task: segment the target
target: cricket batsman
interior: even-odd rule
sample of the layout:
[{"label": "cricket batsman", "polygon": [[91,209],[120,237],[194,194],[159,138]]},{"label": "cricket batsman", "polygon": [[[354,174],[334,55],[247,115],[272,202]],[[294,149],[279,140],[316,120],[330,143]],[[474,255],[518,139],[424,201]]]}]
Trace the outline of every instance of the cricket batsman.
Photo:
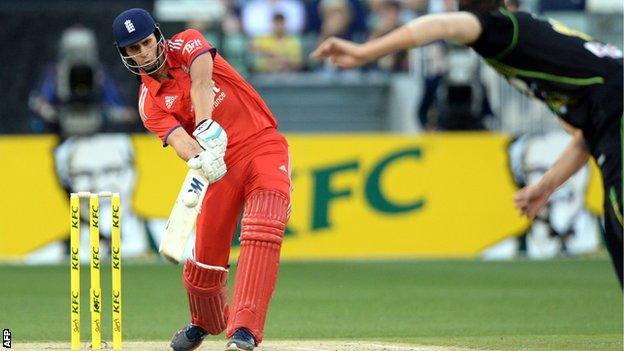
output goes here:
[{"label": "cricket batsman", "polygon": [[621,285],[623,276],[622,201],[622,152],[623,70],[622,52],[617,48],[594,40],[587,35],[552,21],[543,21],[526,12],[511,12],[504,8],[504,0],[459,0],[459,12],[422,16],[381,37],[361,45],[337,38],[328,38],[310,55],[317,59],[327,59],[342,68],[353,68],[392,52],[425,45],[438,40],[449,40],[472,47],[490,65],[519,90],[544,102],[562,121],[564,126],[574,137],[553,167],[537,183],[526,186],[515,194],[514,203],[520,212],[532,219],[536,216],[553,192],[586,163],[591,155],[601,169],[604,190],[605,242]]},{"label": "cricket batsman", "polygon": [[[141,79],[138,97],[138,107],[144,126],[161,139],[164,146],[171,145],[179,157],[192,168],[201,170],[210,184],[197,219],[194,258],[185,262],[182,280],[187,292],[190,311],[190,323],[176,333],[170,343],[173,350],[195,350],[207,334],[216,335],[227,330],[226,350],[252,350],[262,342],[266,314],[278,275],[280,249],[290,210],[290,170],[288,144],[277,130],[277,122],[259,95],[196,30],[185,30],[167,40],[150,14],[145,9],[133,8],[121,13],[113,22],[115,44],[125,67]],[[227,283],[230,246],[243,207],[240,253],[231,306],[227,304],[228,294]]]}]

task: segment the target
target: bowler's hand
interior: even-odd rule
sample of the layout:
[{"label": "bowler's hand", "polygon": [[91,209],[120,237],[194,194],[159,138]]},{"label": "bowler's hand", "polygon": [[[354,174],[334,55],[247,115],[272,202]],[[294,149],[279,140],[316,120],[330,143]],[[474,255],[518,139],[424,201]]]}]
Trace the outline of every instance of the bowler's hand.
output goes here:
[{"label": "bowler's hand", "polygon": [[519,190],[514,196],[513,202],[515,206],[521,214],[526,216],[530,219],[534,219],[543,207],[545,206],[554,190],[546,186],[541,182],[537,182],[537,183],[529,185]]},{"label": "bowler's hand", "polygon": [[322,42],[310,55],[311,58],[317,60],[329,59],[330,62],[338,66],[338,67],[348,69],[358,67],[366,62],[364,53],[361,45],[342,39],[334,37],[331,37]]}]

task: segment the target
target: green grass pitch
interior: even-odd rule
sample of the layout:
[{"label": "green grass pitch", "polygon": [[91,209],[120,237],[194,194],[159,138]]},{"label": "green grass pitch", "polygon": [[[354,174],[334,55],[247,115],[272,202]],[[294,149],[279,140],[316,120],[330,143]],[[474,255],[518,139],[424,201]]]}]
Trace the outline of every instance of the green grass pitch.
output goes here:
[{"label": "green grass pitch", "polygon": [[[485,262],[469,260],[442,261],[291,262],[282,264],[278,286],[271,305],[267,323],[265,339],[308,339],[373,340],[497,350],[623,350],[622,294],[609,262],[603,258],[541,261]],[[40,267],[0,265],[0,273],[3,283],[0,293],[0,327],[11,329],[14,344],[33,341],[69,341],[69,266],[50,266]],[[125,340],[168,340],[175,330],[188,322],[188,312],[185,293],[180,280],[181,267],[159,264],[128,264],[123,267],[123,332]],[[102,274],[104,339],[111,340],[110,266],[103,266]],[[88,266],[82,266],[82,340],[89,339]]]}]

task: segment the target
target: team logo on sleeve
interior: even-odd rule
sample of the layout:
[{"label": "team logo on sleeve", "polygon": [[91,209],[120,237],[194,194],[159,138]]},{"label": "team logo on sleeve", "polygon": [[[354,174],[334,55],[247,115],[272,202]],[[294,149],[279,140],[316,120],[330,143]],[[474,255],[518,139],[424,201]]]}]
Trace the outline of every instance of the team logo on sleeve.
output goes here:
[{"label": "team logo on sleeve", "polygon": [[166,107],[169,109],[171,108],[174,102],[177,98],[177,96],[165,96],[164,100],[165,102]]},{"label": "team logo on sleeve", "polygon": [[184,40],[182,39],[176,39],[174,40],[170,40],[167,42],[170,51],[176,51],[181,49],[184,42]]},{"label": "team logo on sleeve", "polygon": [[598,57],[602,58],[607,57],[615,59],[620,59],[624,56],[621,50],[614,46],[609,44],[605,44],[598,42],[585,42],[584,47]]},{"label": "team logo on sleeve", "polygon": [[202,47],[202,42],[198,39],[194,39],[186,43],[183,50],[183,54],[191,54],[197,50],[198,48]]}]

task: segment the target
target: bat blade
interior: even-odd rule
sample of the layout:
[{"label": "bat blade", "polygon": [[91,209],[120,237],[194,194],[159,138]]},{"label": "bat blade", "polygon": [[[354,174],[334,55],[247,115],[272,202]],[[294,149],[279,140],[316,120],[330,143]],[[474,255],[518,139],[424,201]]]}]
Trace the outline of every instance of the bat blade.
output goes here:
[{"label": "bat blade", "polygon": [[[204,176],[197,170],[191,169],[187,174],[169,217],[159,249],[160,255],[168,261],[174,264],[180,263],[189,237],[195,226],[197,216],[201,210],[201,205],[208,186],[208,182]],[[197,196],[197,200],[194,206],[189,206],[189,195],[193,195]]]}]

